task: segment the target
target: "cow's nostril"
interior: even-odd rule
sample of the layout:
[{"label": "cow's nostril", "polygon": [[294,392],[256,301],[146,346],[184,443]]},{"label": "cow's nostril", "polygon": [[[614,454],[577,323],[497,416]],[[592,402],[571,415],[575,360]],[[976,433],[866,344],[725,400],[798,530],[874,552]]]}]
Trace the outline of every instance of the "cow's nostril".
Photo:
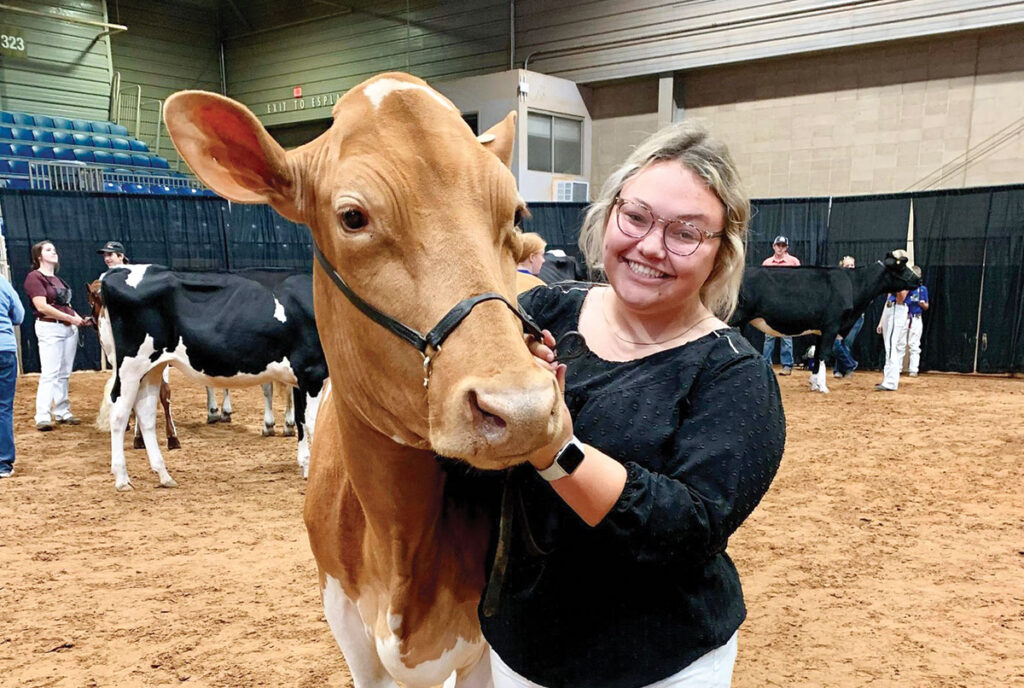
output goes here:
[{"label": "cow's nostril", "polygon": [[467,398],[473,418],[473,426],[490,442],[494,443],[503,439],[507,429],[507,420],[497,413],[496,409],[478,394],[474,389],[468,392]]}]

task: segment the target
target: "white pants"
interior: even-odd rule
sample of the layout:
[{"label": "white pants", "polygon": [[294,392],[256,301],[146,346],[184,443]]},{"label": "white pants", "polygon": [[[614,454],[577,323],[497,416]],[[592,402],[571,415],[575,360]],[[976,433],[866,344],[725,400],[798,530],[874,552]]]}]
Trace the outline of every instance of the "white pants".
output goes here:
[{"label": "white pants", "polygon": [[78,328],[60,323],[36,321],[35,328],[38,344],[40,364],[40,374],[36,400],[35,423],[49,423],[57,419],[66,419],[72,416],[69,403],[69,378],[72,371],[78,340]]},{"label": "white pants", "polygon": [[913,374],[917,374],[919,371],[921,348],[921,341],[923,329],[923,318],[919,316],[910,319],[910,323],[908,340],[909,356],[909,362],[908,371]]},{"label": "white pants", "polygon": [[[645,688],[729,688],[738,649],[737,633],[732,636],[723,646],[711,651],[696,660],[676,674],[651,684]],[[545,688],[521,676],[505,664],[492,648],[490,654],[492,675],[494,688]]]},{"label": "white pants", "polygon": [[898,303],[888,308],[889,312],[883,324],[883,334],[886,356],[882,386],[892,390],[897,389],[906,351],[908,326],[908,306]]}]

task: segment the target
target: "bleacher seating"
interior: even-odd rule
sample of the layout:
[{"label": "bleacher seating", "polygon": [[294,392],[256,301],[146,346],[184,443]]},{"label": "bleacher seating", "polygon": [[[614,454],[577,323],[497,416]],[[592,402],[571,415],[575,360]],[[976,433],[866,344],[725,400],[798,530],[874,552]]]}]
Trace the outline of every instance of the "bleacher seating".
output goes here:
[{"label": "bleacher seating", "polygon": [[[130,136],[126,127],[114,123],[16,112],[0,111],[0,188],[30,188],[55,189],[62,188],[56,180],[81,177],[80,170],[88,170],[96,181],[91,189],[100,190],[98,174],[102,173],[102,190],[117,193],[169,195],[215,195],[194,178],[170,169],[167,159],[152,153],[146,143]],[[89,190],[76,184],[75,189]]]}]

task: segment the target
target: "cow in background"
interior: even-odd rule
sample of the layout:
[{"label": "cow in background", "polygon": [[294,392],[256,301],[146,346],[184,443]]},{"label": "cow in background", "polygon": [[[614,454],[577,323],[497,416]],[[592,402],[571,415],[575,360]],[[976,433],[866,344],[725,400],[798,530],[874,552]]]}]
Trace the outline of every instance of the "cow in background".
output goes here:
[{"label": "cow in background", "polygon": [[737,307],[729,323],[740,328],[748,323],[768,335],[792,337],[809,334],[817,335],[811,367],[811,390],[829,393],[824,367],[821,363],[823,352],[830,352],[837,334],[847,335],[850,329],[872,300],[882,294],[915,288],[922,282],[909,266],[906,251],[888,252],[884,259],[868,266],[850,269],[834,267],[801,266],[797,267],[747,267],[744,273]]},{"label": "cow in background", "polygon": [[304,476],[308,473],[308,435],[312,435],[318,400],[327,371],[312,312],[312,281],[309,275],[289,275],[273,291],[249,278],[227,273],[180,273],[161,266],[134,264],[110,269],[101,278],[101,293],[114,343],[114,384],[110,394],[111,466],[117,490],[131,490],[123,448],[123,435],[130,411],[135,410],[151,465],[162,487],[175,487],[156,442],[153,426],[160,382],[166,365],[173,365],[189,378],[203,385],[219,387],[247,386],[277,381],[297,388],[305,414],[300,417],[298,461]]},{"label": "cow in background", "polygon": [[[233,412],[230,394],[230,388],[221,389],[221,400],[218,404],[216,397],[217,390],[206,386],[207,402],[207,424],[230,423]],[[275,383],[264,383],[261,387],[264,399],[264,426],[261,434],[266,437],[275,435],[276,419],[274,411],[274,403]],[[296,435],[293,395],[289,389],[286,399],[286,406],[282,436],[289,437]],[[279,383],[276,387],[282,387]]]},{"label": "cow in background", "polygon": [[233,202],[271,204],[282,216],[311,228],[317,262],[314,285],[317,323],[334,382],[325,395],[315,438],[304,516],[318,570],[325,615],[358,686],[437,686],[450,679],[458,686],[490,685],[489,659],[477,618],[491,524],[475,493],[454,491],[437,455],[460,459],[480,469],[502,469],[525,461],[528,454],[557,441],[563,431],[556,378],[536,365],[524,342],[522,321],[514,304],[518,225],[525,208],[509,169],[515,142],[515,112],[477,139],[451,102],[414,76],[389,72],[352,88],[334,104],[332,127],[312,142],[286,152],[246,107],[218,94],[188,91],[167,98],[164,117],[176,149],[205,184]]}]

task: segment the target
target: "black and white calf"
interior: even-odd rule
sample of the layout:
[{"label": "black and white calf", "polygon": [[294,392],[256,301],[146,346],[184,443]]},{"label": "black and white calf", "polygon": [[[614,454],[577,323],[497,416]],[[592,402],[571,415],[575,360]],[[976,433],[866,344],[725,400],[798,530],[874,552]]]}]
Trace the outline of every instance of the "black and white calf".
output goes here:
[{"label": "black and white calf", "polygon": [[130,265],[111,269],[102,276],[102,297],[109,319],[115,350],[115,381],[110,395],[111,465],[117,490],[131,489],[123,448],[123,437],[130,411],[135,408],[152,470],[158,474],[161,487],[177,485],[167,471],[155,437],[155,414],[163,368],[171,364],[196,383],[216,387],[242,387],[277,381],[295,387],[299,441],[298,460],[304,476],[308,473],[309,443],[314,427],[316,412],[327,369],[314,321],[311,275],[289,275],[270,288],[249,277],[230,273],[179,273],[158,265]]},{"label": "black and white calf", "polygon": [[766,334],[776,336],[818,335],[812,365],[811,390],[828,393],[824,366],[820,364],[822,352],[830,352],[837,333],[845,336],[873,299],[882,294],[916,288],[922,282],[910,268],[905,251],[889,252],[882,261],[864,267],[852,268],[802,266],[798,267],[750,267],[745,270],[737,308],[729,322],[737,328],[749,323]]}]

